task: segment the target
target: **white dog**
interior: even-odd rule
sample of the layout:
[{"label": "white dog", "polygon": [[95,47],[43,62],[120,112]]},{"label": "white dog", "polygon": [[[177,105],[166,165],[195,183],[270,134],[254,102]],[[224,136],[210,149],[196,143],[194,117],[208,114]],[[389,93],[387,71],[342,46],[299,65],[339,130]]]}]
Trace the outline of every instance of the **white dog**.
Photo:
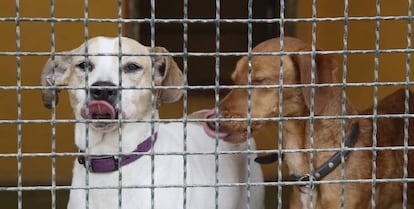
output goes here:
[{"label": "white dog", "polygon": [[[260,167],[253,161],[255,154],[226,154],[214,155],[218,151],[247,151],[247,143],[235,145],[220,141],[216,148],[216,141],[206,135],[201,125],[194,123],[187,123],[185,134],[183,123],[150,123],[151,119],[158,120],[158,112],[153,107],[165,103],[175,102],[181,97],[182,91],[177,88],[173,89],[159,88],[151,90],[151,85],[162,86],[183,86],[182,73],[171,56],[157,54],[152,61],[150,54],[151,49],[129,38],[114,38],[96,37],[65,55],[56,56],[54,61],[49,60],[44,67],[41,80],[43,86],[69,86],[70,100],[76,119],[82,121],[75,126],[75,142],[80,151],[80,155],[74,164],[72,186],[68,207],[79,209],[88,207],[92,209],[144,208],[167,209],[167,208],[212,209],[217,203],[219,208],[227,209],[246,208],[249,203],[251,208],[263,209],[263,195],[264,191],[262,186],[249,186],[245,183],[261,183],[263,179]],[[45,106],[50,108],[58,98],[52,87],[42,91]],[[164,48],[156,47],[153,52],[168,52]],[[88,56],[83,56],[87,45]],[[254,142],[250,140],[251,148],[254,149]],[[90,119],[90,123],[84,123],[85,119]],[[121,144],[122,155],[119,154]],[[152,69],[156,70],[153,77]],[[117,118],[128,121],[123,122]],[[253,159],[248,163],[248,158]]]}]

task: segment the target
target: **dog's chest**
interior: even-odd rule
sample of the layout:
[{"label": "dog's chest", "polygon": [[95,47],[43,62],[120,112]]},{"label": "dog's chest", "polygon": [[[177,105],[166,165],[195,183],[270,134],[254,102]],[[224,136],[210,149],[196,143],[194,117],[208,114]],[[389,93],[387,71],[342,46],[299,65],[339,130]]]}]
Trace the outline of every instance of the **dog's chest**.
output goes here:
[{"label": "dog's chest", "polygon": [[[182,189],[174,188],[178,185],[182,185],[184,177],[181,157],[177,156],[156,156],[153,163],[154,167],[152,168],[151,160],[149,156],[145,156],[135,162],[123,167],[121,172],[101,173],[89,173],[89,187],[94,188],[89,190],[89,196],[90,208],[118,208],[119,204],[119,197],[122,197],[122,207],[127,209],[131,206],[139,205],[143,208],[151,208],[151,199],[158,200],[156,204],[162,204],[167,201],[171,204],[177,200],[182,198]],[[79,164],[74,171],[74,177],[73,184],[79,186],[86,186],[85,181],[86,177],[85,172]],[[86,192],[82,190],[71,190],[73,196],[81,195],[81,199],[85,199]],[[161,189],[150,189],[155,187],[154,186]],[[85,203],[81,204],[83,208]]]},{"label": "dog's chest", "polygon": [[[183,133],[176,130],[182,130],[182,126],[160,126],[154,149],[155,156],[145,155],[138,160],[123,167],[121,173],[117,172],[100,174],[92,172],[89,176],[89,184],[85,185],[86,176],[84,168],[79,163],[75,164],[73,187],[93,187],[89,191],[89,208],[119,208],[120,203],[123,209],[136,208],[154,208],[158,209],[167,208],[184,208],[184,193],[188,199],[185,204],[190,208],[214,208],[216,192],[214,187],[187,187],[183,185],[214,185],[217,179],[221,182],[242,182],[242,173],[245,169],[245,159],[237,155],[231,155],[219,156],[220,163],[216,165],[215,154],[193,154],[183,155],[184,150],[189,153],[214,152],[215,148],[215,141],[204,135],[198,134],[202,127],[193,127],[189,125],[189,130],[188,134],[196,137],[183,142]],[[76,190],[71,190],[70,204],[74,205],[70,208],[85,208],[85,190]],[[239,195],[239,187],[225,188],[226,192],[222,191],[223,194],[233,194],[220,198],[220,202],[230,202],[229,205],[238,203],[236,200]],[[216,173],[216,167],[219,166],[219,173]],[[122,203],[118,202],[122,196]],[[230,148],[222,148],[226,150]]]}]

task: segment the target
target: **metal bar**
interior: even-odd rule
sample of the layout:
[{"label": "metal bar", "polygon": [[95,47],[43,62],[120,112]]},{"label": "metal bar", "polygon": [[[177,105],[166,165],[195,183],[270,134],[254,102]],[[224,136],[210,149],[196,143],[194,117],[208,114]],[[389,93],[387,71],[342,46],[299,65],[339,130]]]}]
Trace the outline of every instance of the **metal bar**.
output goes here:
[{"label": "metal bar", "polygon": [[[375,148],[377,147],[377,121],[378,123],[377,117],[375,117],[378,113],[378,86],[374,84],[373,108],[373,115],[374,115],[372,122],[373,126],[372,127],[372,147]],[[371,193],[372,191],[371,205],[372,209],[376,209],[376,176],[377,166],[376,168],[377,153],[375,149],[373,149],[372,154],[372,182]],[[379,65],[379,52],[375,53],[374,62],[374,83],[378,83]],[[380,21],[376,19],[375,38],[375,50],[378,50],[380,47],[379,43],[380,41]],[[376,0],[376,15],[380,17],[380,0]]]},{"label": "metal bar", "polygon": [[[156,92],[155,88],[155,55],[151,56],[151,64],[152,62],[151,71],[151,93],[152,91],[151,100],[151,135],[152,133],[151,146],[151,185],[155,185],[155,181],[154,177],[155,171],[155,159],[154,148],[155,142],[154,135],[155,131],[154,122],[155,117],[156,100],[155,96]],[[156,9],[156,2],[155,0],[151,0],[150,5],[151,20],[150,25],[150,42],[151,52],[153,52],[155,48],[156,45],[155,41],[156,29],[156,13],[155,15]],[[155,207],[155,189],[151,187],[151,208],[154,209]]]},{"label": "metal bar", "polygon": [[[283,90],[285,86],[283,81],[284,75],[284,56],[279,56],[279,63],[280,61],[279,68],[279,86],[280,86],[278,94],[279,98],[278,109],[279,107],[279,117],[282,118],[283,116]],[[281,20],[279,25],[280,37],[280,46],[279,51],[284,53],[284,37],[285,31],[284,32],[285,21],[284,23],[285,17],[285,9],[284,5],[286,0],[279,0],[280,8],[280,18]],[[282,155],[283,143],[284,138],[283,137],[283,121],[278,121],[278,156],[283,156]],[[282,209],[283,202],[282,198],[283,188],[281,184],[279,184],[277,190],[278,188],[278,209]],[[282,162],[282,157],[279,157],[278,160],[278,183],[283,181],[282,165],[283,161]]]},{"label": "metal bar", "polygon": [[[188,154],[187,145],[187,131],[188,117],[187,119],[188,113],[188,91],[184,89],[183,98],[183,125],[184,133],[183,137],[184,141],[183,146],[183,152],[186,153],[183,157],[183,166],[184,170],[183,179],[183,205],[184,209],[187,209],[187,184],[188,186],[187,177],[188,170],[187,163],[187,152]],[[188,87],[188,55],[187,57],[188,49],[188,23],[185,21],[188,20],[188,4],[189,4],[188,0],[183,0],[183,20],[184,18],[183,27],[183,55],[184,53],[183,60],[183,76],[184,80],[183,83],[184,87]]]},{"label": "metal bar", "polygon": [[[247,139],[250,139],[252,136],[251,121],[252,115],[251,117],[252,105],[251,97],[252,91],[251,93],[252,79],[252,58],[251,54],[253,47],[253,27],[251,22],[248,22],[247,25],[248,35],[247,33],[248,44],[247,42],[248,61],[247,84],[249,88],[247,88],[247,108],[246,112],[247,120]],[[247,192],[246,194],[246,198],[247,202],[246,203],[247,209],[250,209],[251,189],[250,185],[251,181],[251,173],[250,169],[251,161],[250,155],[247,155],[246,169],[247,173],[246,184],[247,182],[246,188]],[[249,20],[253,18],[253,0],[249,0],[248,3],[248,18]],[[247,150],[250,151],[251,149],[251,144],[249,140],[247,142]]]},{"label": "metal bar", "polygon": [[[311,54],[311,79],[310,83],[315,85],[316,80],[315,76],[316,70],[316,53],[315,55],[316,47],[316,32],[317,26],[316,21],[317,17],[316,0],[312,0],[312,28],[311,49],[312,47]],[[309,146],[311,150],[314,148],[314,120],[315,112],[314,114],[315,106],[314,108],[315,102],[315,88],[311,86],[310,93],[310,102],[309,113],[310,111],[309,127],[310,131],[309,132]],[[314,188],[314,183],[313,178],[310,178],[309,185],[309,199],[309,208],[312,209],[314,208],[313,201],[314,196],[315,196],[313,188]],[[309,173],[313,175],[315,170],[314,165],[314,155],[313,151],[309,151]]]},{"label": "metal bar", "polygon": [[[111,23],[118,23],[119,21],[123,23],[159,23],[161,24],[178,23],[182,24],[184,20],[182,18],[176,19],[178,18],[159,18],[152,20],[150,18],[128,19],[123,18],[119,20],[112,18],[87,18],[88,22]],[[280,23],[281,19],[279,18],[258,18],[254,19],[240,18],[234,18],[230,19],[226,18],[221,18],[218,20],[211,18],[200,19],[194,18],[190,18],[185,22],[190,23],[242,23],[247,24],[248,22],[255,23]],[[19,18],[13,17],[0,17],[0,22],[15,22],[17,18],[22,22],[85,22],[85,18],[39,18],[23,17]],[[409,16],[387,16],[374,16],[352,17],[348,17],[348,21],[384,21],[403,20],[407,20],[412,18]],[[345,17],[318,17],[316,18],[284,18],[283,22],[294,22],[292,23],[301,22],[343,22],[345,19]]]},{"label": "metal bar", "polygon": [[[121,21],[119,21],[117,26],[118,30],[117,32],[118,44],[119,51],[118,52],[118,78],[119,76],[118,84],[117,86],[119,91],[121,92],[120,87],[124,86],[123,85],[122,76],[122,61],[123,57],[122,42],[122,30],[123,30]],[[123,122],[122,115],[123,110],[122,109],[122,105],[119,105],[118,120],[118,146],[117,163],[119,165],[121,165],[121,162],[123,153],[122,138],[123,138],[122,127]],[[122,182],[123,176],[122,169],[118,169],[118,209],[122,209],[122,200],[123,188]],[[122,4],[122,0],[118,0],[118,7],[117,16],[118,20],[122,19],[122,10],[123,6]],[[117,95],[118,97],[119,103],[122,104],[122,93],[121,93]]]},{"label": "metal bar", "polygon": [[[215,80],[214,82],[215,86],[214,90],[215,98],[215,108],[216,112],[215,117],[217,119],[220,117],[219,103],[220,93],[220,57],[221,56],[217,55],[220,51],[220,22],[221,16],[220,18],[221,6],[221,0],[216,0],[215,3],[215,34],[216,32],[215,39],[215,50],[216,54],[214,55],[215,59]],[[218,134],[219,132],[219,122],[217,121],[215,123],[215,152],[214,156],[215,162],[215,184],[214,182],[215,188],[214,186],[215,192],[215,209],[218,209],[219,189],[218,185],[219,183],[218,175],[219,169],[219,154],[217,154],[219,142]]]},{"label": "metal bar", "polygon": [[[88,44],[89,36],[89,0],[84,0],[84,33],[84,40],[85,54],[82,55],[85,57],[85,60],[88,60],[89,42]],[[85,169],[86,174],[85,177],[85,185],[86,189],[85,196],[85,209],[89,209],[90,205],[90,188],[89,190],[90,184],[90,179],[89,173],[90,175],[89,169]],[[87,69],[85,72],[85,80],[86,106],[89,107],[88,105],[91,97],[90,96],[90,89],[88,84],[89,78],[89,72]],[[87,122],[85,125],[85,154],[88,155],[90,154],[89,139],[89,126]],[[90,165],[90,161],[86,159],[85,163],[85,167],[89,167]],[[89,112],[89,108],[86,108],[86,113],[88,116]]]},{"label": "metal bar", "polygon": [[[403,166],[403,179],[408,178],[408,168],[409,134],[409,118],[404,118],[404,143]],[[406,57],[406,80],[407,84],[405,86],[405,90],[404,113],[406,114],[410,112],[409,102],[410,100],[410,86],[409,84],[411,72],[411,54],[407,52]],[[411,49],[412,45],[411,46],[412,26],[412,18],[407,19],[407,49]],[[407,203],[408,185],[406,181],[403,184],[403,209],[407,209]],[[408,16],[412,17],[412,0],[408,0],[408,7],[407,12]]]},{"label": "metal bar", "polygon": [[[376,49],[358,50],[346,50],[348,51],[340,50],[335,50],[315,51],[314,54],[337,54],[341,55],[345,53],[348,54],[373,54],[377,53],[384,54],[390,53],[388,54],[402,53],[404,54],[409,53],[413,53],[414,49],[407,49],[405,48],[401,49],[395,48],[397,49],[382,49],[374,50]],[[211,57],[218,56],[222,57],[231,56],[237,57],[244,56],[248,56],[248,52],[188,52],[185,56],[192,57]],[[308,55],[313,53],[311,51],[295,52],[289,52],[286,51],[282,52],[251,52],[251,56],[271,56],[304,55]],[[0,56],[49,56],[52,54],[49,52],[11,52],[6,52],[2,51],[4,52],[0,52]],[[58,56],[68,55],[69,56],[115,56],[119,55],[116,53],[83,53],[61,52],[56,52],[55,55]],[[153,53],[156,55],[162,55],[167,56],[180,57],[184,56],[184,52],[170,52],[166,53]],[[148,56],[148,54],[139,54],[141,53],[133,54],[126,53],[122,56]]]},{"label": "metal bar", "polygon": [[[342,108],[341,115],[343,116],[347,115],[346,106],[347,98],[346,100],[347,66],[348,57],[346,53],[344,53],[343,56],[343,61],[342,66],[343,70],[342,77],[342,105],[341,110]],[[341,180],[345,179],[345,156],[343,149],[345,148],[346,134],[345,127],[346,129],[346,124],[347,120],[343,119],[341,121],[341,159],[340,176]],[[349,4],[348,0],[344,0],[344,22],[343,45],[343,50],[346,51],[348,50],[348,19],[349,15],[348,10]],[[345,208],[345,184],[341,182],[340,189],[340,207],[341,209]]]},{"label": "metal bar", "polygon": [[[326,180],[314,181],[315,185],[330,184],[338,184],[342,183],[349,184],[372,184],[372,179],[349,179],[344,181],[340,180]],[[22,187],[0,187],[0,191],[38,191],[45,190],[50,191],[52,186],[24,186]],[[246,187],[246,183],[221,183],[217,185],[207,184],[190,184],[186,186],[189,188],[205,188],[226,187]],[[251,186],[277,186],[281,183],[283,186],[306,185],[310,183],[306,182],[300,182],[284,181],[279,183],[277,182],[271,182],[251,183]],[[117,189],[117,186],[108,186],[96,187],[92,186],[86,187],[59,186],[58,186],[56,186],[56,190],[66,190],[70,189],[81,190],[91,189],[89,190],[112,189]],[[172,185],[170,184],[166,185],[158,184],[155,186],[154,184],[153,186],[149,185],[124,186],[123,188],[128,189],[143,188],[147,189],[150,188],[182,188],[182,184]],[[405,182],[410,183],[414,183],[414,178],[402,179],[404,178],[394,178],[390,179],[377,179],[377,183],[400,183]]]},{"label": "metal bar", "polygon": [[[51,155],[52,166],[51,171],[52,169],[52,180],[51,185],[52,183],[51,196],[51,205],[52,209],[56,209],[56,189],[54,189],[56,186],[56,158],[54,154],[56,153],[56,91],[53,92],[52,113],[52,123],[51,121],[52,128],[51,145],[51,149],[52,157]],[[51,43],[51,48],[50,48],[52,64],[52,70],[53,76],[52,83],[52,87],[56,87],[55,82],[55,56],[53,55],[55,52],[55,24],[54,22],[50,22],[51,34],[50,33]],[[54,7],[55,3],[54,0],[50,0],[50,16],[52,19],[55,15]]]},{"label": "metal bar", "polygon": [[[17,97],[17,121],[20,121],[22,119],[21,106],[21,68],[21,57],[19,54],[21,50],[21,39],[20,16],[20,1],[16,0],[16,8],[15,6],[16,13],[16,17],[15,21],[16,27],[16,79],[17,93],[16,91]],[[22,150],[22,125],[17,123],[17,174],[18,172],[17,181],[17,186],[19,189],[22,188]],[[23,207],[22,197],[23,195],[21,190],[17,190],[17,195],[18,202],[17,209],[22,209]]]}]

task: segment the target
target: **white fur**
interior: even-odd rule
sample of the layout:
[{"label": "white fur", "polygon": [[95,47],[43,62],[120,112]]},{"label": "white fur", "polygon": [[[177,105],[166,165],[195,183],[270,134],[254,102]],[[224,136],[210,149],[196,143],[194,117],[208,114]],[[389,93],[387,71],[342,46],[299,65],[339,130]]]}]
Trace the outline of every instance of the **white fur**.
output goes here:
[{"label": "white fur", "polygon": [[[247,168],[247,155],[219,155],[217,163],[218,171],[216,179],[215,141],[207,136],[199,124],[187,124],[187,153],[211,153],[200,155],[186,155],[187,165],[184,169],[184,157],[179,154],[167,154],[171,153],[182,153],[184,148],[183,137],[183,125],[179,123],[172,123],[168,124],[160,124],[158,130],[158,139],[155,144],[154,171],[152,175],[151,170],[151,156],[145,156],[133,163],[122,168],[122,187],[142,187],[133,189],[122,189],[122,208],[151,208],[151,184],[151,178],[154,177],[154,208],[158,209],[171,208],[184,208],[184,185],[192,186],[186,189],[186,208],[210,209],[215,207],[215,186],[216,181],[220,184],[243,183],[247,182],[246,172]],[[219,187],[217,205],[221,208],[226,209],[247,208],[247,187],[232,186],[234,187]],[[89,208],[118,208],[118,189],[90,189],[89,194]],[[107,173],[109,174],[89,173],[89,187],[104,187],[119,188],[119,172]],[[86,190],[72,190],[68,208],[86,208]],[[253,186],[250,189],[250,208],[263,208],[263,187]],[[85,168],[75,161],[72,186],[85,187]],[[259,183],[263,181],[260,167],[253,160],[255,155],[251,154],[250,177],[249,181],[253,183]],[[247,150],[247,143],[236,145],[220,141],[217,151],[230,151]],[[186,184],[184,184],[184,171],[186,171]],[[250,141],[252,150],[255,142]],[[123,131],[123,136],[131,133]],[[197,185],[201,187],[191,187]]]},{"label": "white fur", "polygon": [[[248,194],[246,182],[257,183],[263,182],[262,172],[259,165],[254,162],[255,154],[237,154],[213,154],[217,151],[247,151],[247,143],[236,145],[220,141],[216,148],[216,141],[205,134],[200,124],[187,124],[186,143],[184,143],[184,128],[182,123],[156,124],[151,128],[151,123],[136,122],[138,123],[114,123],[105,128],[96,127],[93,123],[89,124],[88,131],[85,123],[77,123],[75,127],[75,142],[78,148],[82,150],[87,149],[90,154],[115,153],[119,152],[119,132],[122,132],[122,153],[127,154],[134,150],[137,146],[151,135],[152,128],[158,131],[158,137],[154,149],[154,161],[148,154],[136,161],[121,168],[121,172],[101,173],[90,173],[86,177],[86,169],[75,160],[73,174],[72,188],[68,205],[68,209],[80,209],[84,208],[97,209],[116,209],[121,202],[121,209],[150,209],[153,201],[155,209],[179,208],[200,209],[213,209],[217,203],[219,208],[226,209],[240,209],[247,208],[248,195],[251,209],[263,209],[264,190],[262,186],[251,186]],[[115,84],[119,83],[119,65],[123,66],[131,62],[137,63],[143,67],[141,71],[130,73],[122,72],[122,87],[151,87],[151,60],[149,56],[123,56],[120,65],[118,61],[118,56],[91,56],[87,58],[93,63],[94,69],[88,73],[88,85],[101,81],[111,82]],[[151,90],[123,90],[117,108],[123,110],[120,114],[123,119],[144,120],[151,120]],[[78,88],[85,88],[85,72],[75,66],[84,60],[85,56],[76,56],[64,59],[56,58],[58,66],[71,66],[66,69],[61,69],[56,77],[56,85],[67,85]],[[111,38],[98,37],[88,41],[88,53],[119,53],[118,44],[118,38]],[[76,118],[82,122],[81,110],[88,101],[84,90],[73,89],[69,91],[71,104]],[[135,53],[144,54],[149,53],[148,48],[131,39],[122,38],[122,53]],[[75,53],[84,53],[84,44],[78,48],[71,51]],[[49,80],[47,67],[42,78]],[[190,153],[214,153],[207,155],[194,155]],[[254,140],[250,140],[251,149],[255,148]],[[247,158],[251,159],[249,168],[247,168]],[[155,110],[155,119],[158,119],[158,112]],[[217,187],[216,183],[226,185],[222,187]],[[186,146],[186,155],[179,154],[184,152]],[[250,170],[249,179],[246,170]],[[235,183],[243,185],[227,185]],[[216,191],[219,195],[216,201]]]}]

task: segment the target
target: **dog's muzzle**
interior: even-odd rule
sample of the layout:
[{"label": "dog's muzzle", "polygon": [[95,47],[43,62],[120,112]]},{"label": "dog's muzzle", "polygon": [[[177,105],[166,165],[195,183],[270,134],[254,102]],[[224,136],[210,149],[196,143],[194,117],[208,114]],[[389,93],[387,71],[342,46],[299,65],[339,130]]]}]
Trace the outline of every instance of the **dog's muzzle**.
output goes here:
[{"label": "dog's muzzle", "polygon": [[82,108],[81,113],[82,117],[86,119],[116,119],[118,115],[115,107],[118,96],[118,90],[114,88],[115,86],[113,83],[104,81],[105,82],[97,82],[93,84],[90,90],[90,102]]}]

